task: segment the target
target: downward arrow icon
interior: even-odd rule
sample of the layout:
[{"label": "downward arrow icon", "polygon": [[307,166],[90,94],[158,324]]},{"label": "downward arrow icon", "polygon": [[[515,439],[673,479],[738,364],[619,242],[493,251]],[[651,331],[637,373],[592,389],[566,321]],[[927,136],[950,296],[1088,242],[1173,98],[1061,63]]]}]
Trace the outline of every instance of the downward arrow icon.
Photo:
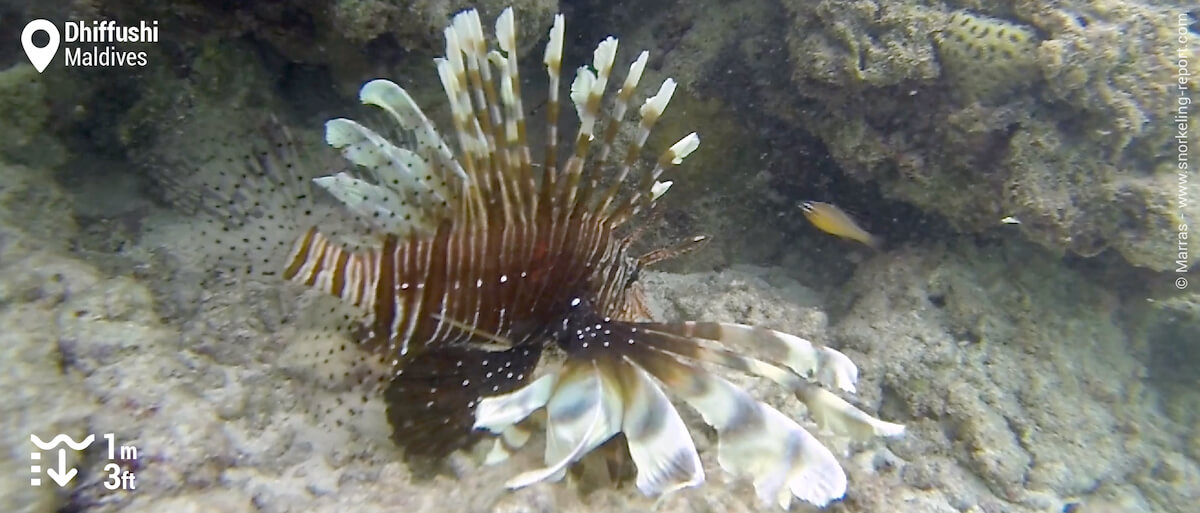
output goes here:
[{"label": "downward arrow icon", "polygon": [[62,487],[69,483],[79,471],[73,467],[68,470],[66,466],[66,449],[58,449],[59,458],[58,463],[58,469],[50,468],[46,470],[46,474],[57,484]]}]

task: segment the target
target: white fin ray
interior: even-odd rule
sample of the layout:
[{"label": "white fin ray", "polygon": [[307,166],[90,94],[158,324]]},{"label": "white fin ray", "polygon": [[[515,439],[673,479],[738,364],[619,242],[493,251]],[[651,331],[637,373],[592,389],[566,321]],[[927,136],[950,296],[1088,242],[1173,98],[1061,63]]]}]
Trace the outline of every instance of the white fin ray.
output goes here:
[{"label": "white fin ray", "polygon": [[326,122],[326,143],[341,151],[346,158],[367,170],[378,184],[397,191],[400,199],[408,198],[420,200],[423,208],[436,208],[445,203],[452,194],[444,181],[437,178],[425,179],[433,176],[430,168],[422,158],[410,150],[398,147],[374,131],[352,120],[340,118]]},{"label": "white fin ray", "polygon": [[549,67],[556,67],[558,63],[561,63],[565,36],[564,17],[562,14],[556,14],[549,33],[549,40],[544,53],[544,64]]},{"label": "white fin ray", "polygon": [[656,181],[651,188],[651,198],[654,202],[657,200],[670,189],[673,184],[673,181]]},{"label": "white fin ray", "polygon": [[700,141],[697,133],[692,132],[680,140],[669,148],[667,153],[671,164],[676,165],[681,164],[683,160],[698,148]]},{"label": "white fin ray", "polygon": [[858,377],[858,369],[850,359],[841,353],[825,346],[819,346],[805,339],[786,333],[759,327],[734,323],[694,322],[683,322],[674,324],[646,323],[646,329],[709,342],[724,342],[743,350],[754,350],[761,353],[765,360],[783,365],[800,376],[809,379],[815,379],[818,383],[852,393],[856,391],[855,385]]},{"label": "white fin ray", "polygon": [[457,35],[466,68],[466,86],[470,91],[473,101],[470,108],[471,115],[480,126],[479,135],[484,144],[484,153],[480,155],[481,162],[489,155],[497,172],[503,170],[499,162],[501,155],[495,139],[494,125],[499,124],[502,118],[499,104],[493,102],[494,96],[494,86],[487,60],[487,44],[478,12],[472,9],[458,13],[452,21],[452,26]]},{"label": "white fin ray", "polygon": [[516,53],[516,34],[514,13],[512,7],[506,7],[497,18],[495,25],[495,32],[498,45],[501,49],[510,54]]},{"label": "white fin ray", "polygon": [[546,136],[545,153],[542,174],[544,184],[543,190],[549,191],[548,184],[555,184],[558,164],[558,119],[560,107],[559,94],[559,89],[561,78],[561,61],[563,52],[564,34],[564,15],[556,14],[548,35],[549,40],[545,49],[543,59],[547,74],[546,127]]},{"label": "white fin ray", "polygon": [[600,108],[598,104],[604,95],[611,72],[618,46],[618,40],[612,37],[608,37],[597,45],[593,53],[593,72],[581,67],[581,73],[577,78],[584,75],[583,70],[589,79],[580,84],[580,98],[577,98],[576,85],[572,84],[572,97],[580,113],[580,125],[581,133],[590,138],[594,136],[594,126]]},{"label": "white fin ray", "polygon": [[753,477],[756,492],[761,501],[787,509],[794,497],[821,507],[844,496],[847,486],[846,474],[832,453],[814,437],[795,422],[775,409],[750,397],[747,393],[727,381],[699,368],[680,361],[671,355],[646,350],[634,359],[694,408],[718,433],[718,462],[725,471],[735,475]]},{"label": "white fin ray", "polygon": [[880,420],[862,411],[835,394],[819,387],[809,387],[800,393],[800,397],[809,409],[809,415],[822,429],[838,435],[845,435],[857,442],[863,442],[876,437],[893,437],[902,435],[905,431],[905,426]]},{"label": "white fin ray", "polygon": [[641,116],[645,118],[651,118],[656,119],[662,115],[671,99],[676,89],[676,83],[672,78],[668,78],[663,81],[658,92],[653,96],[647,98],[639,110]]},{"label": "white fin ray", "polygon": [[315,178],[314,182],[344,204],[347,209],[356,214],[366,223],[386,233],[401,234],[407,233],[411,230],[423,234],[431,232],[435,226],[423,210],[404,205],[395,191],[350,176],[343,171],[335,175]]},{"label": "white fin ray", "polygon": [[[687,358],[713,363],[749,374],[768,378],[793,392],[808,407],[810,417],[825,431],[861,442],[877,437],[894,437],[904,434],[904,426],[879,420],[817,384],[837,388],[849,393],[854,393],[858,370],[847,356],[828,347],[817,346],[802,338],[769,329],[730,323],[708,323],[686,322],[675,324],[644,323],[642,327],[646,337],[659,336],[647,341],[658,349]],[[733,352],[721,345],[722,341],[736,344],[740,348],[762,348],[769,355],[767,361]],[[786,370],[779,365],[787,366],[792,372]],[[801,377],[815,382],[802,381]]]},{"label": "white fin ray", "polygon": [[[637,188],[632,195],[615,204],[612,211],[607,214],[611,226],[615,227],[623,224],[652,204],[656,197],[653,190],[665,168],[669,165],[676,165],[699,146],[699,137],[692,132],[663,153],[652,170],[643,176]],[[630,147],[622,170],[619,176],[624,177],[642,150],[654,126],[664,112],[676,89],[677,83],[671,78],[667,78],[662,83],[657,93],[645,100],[639,111],[641,118],[636,136]]]},{"label": "white fin ray", "polygon": [[[638,86],[649,57],[649,51],[642,51],[631,65],[621,88],[618,93],[608,128],[605,135],[605,139],[598,158],[598,162],[607,163],[617,135],[622,124],[631,99]],[[633,150],[627,157],[607,190],[601,197],[599,201],[597,211],[605,212],[616,198],[629,174],[635,159],[637,150]],[[645,137],[639,136],[641,142],[635,148],[639,148],[649,134],[648,128],[641,124],[638,129],[645,131]]]},{"label": "white fin ray", "polygon": [[681,489],[698,485],[704,482],[705,475],[691,435],[676,409],[659,386],[645,370],[629,362],[622,362],[620,368],[625,397],[622,431],[626,436],[631,456],[637,469],[636,485],[643,494],[654,497],[668,494]]},{"label": "white fin ray", "polygon": [[631,95],[633,91],[637,88],[649,58],[649,52],[643,50],[631,64],[625,80],[622,86],[622,92]]},{"label": "white fin ray", "polygon": [[451,151],[433,125],[409,94],[403,88],[389,80],[377,79],[364,84],[359,93],[360,101],[364,104],[377,106],[390,114],[393,119],[405,129],[413,132],[420,148],[427,149],[436,158],[439,169],[448,170],[461,181],[468,181],[468,176],[454,158]]},{"label": "white fin ray", "polygon": [[593,125],[594,121],[594,117],[590,116],[587,110],[587,102],[592,90],[594,84],[597,80],[596,74],[586,66],[582,66],[577,69],[576,76],[572,83],[570,91],[570,96],[575,107],[577,115],[581,121],[581,133],[590,133],[590,129]]},{"label": "white fin ray", "polygon": [[547,437],[545,453],[546,467],[525,472],[508,481],[507,486],[514,489],[545,481],[558,481],[565,475],[566,468],[619,432],[623,408],[618,383],[599,369],[596,362],[569,362],[565,366],[546,406],[547,414]]},{"label": "white fin ray", "polygon": [[532,436],[532,432],[523,425],[513,425],[502,432],[500,436],[495,439],[492,448],[485,457],[484,462],[485,465],[495,465],[508,460],[512,454],[524,446]]},{"label": "white fin ray", "polygon": [[503,119],[505,130],[506,139],[509,145],[514,145],[518,142],[517,131],[517,119],[519,115],[518,98],[514,90],[509,60],[497,51],[490,51],[487,58],[500,73],[500,101],[507,111]]},{"label": "white fin ray", "polygon": [[545,406],[557,384],[557,373],[550,373],[538,379],[526,386],[507,394],[485,397],[478,404],[475,412],[476,418],[474,429],[483,429],[493,433],[501,433],[512,426],[522,421],[535,411]]},{"label": "white fin ray", "polygon": [[[465,172],[478,184],[479,176],[473,174],[472,170],[475,162],[486,153],[486,145],[478,128],[478,121],[471,112],[470,101],[466,86],[458,77],[452,60],[439,58],[436,63],[440,78],[447,95],[454,121],[455,129],[459,139],[463,155],[473,158]],[[448,41],[453,36],[447,35]],[[461,65],[461,54],[459,60]]]},{"label": "white fin ray", "polygon": [[599,43],[593,53],[593,62],[591,70],[586,66],[581,66],[577,71],[576,77],[571,87],[571,97],[574,103],[580,120],[579,139],[590,141],[594,136],[595,125],[600,109],[599,103],[603,97],[611,72],[618,46],[618,41],[614,37],[609,37]]}]

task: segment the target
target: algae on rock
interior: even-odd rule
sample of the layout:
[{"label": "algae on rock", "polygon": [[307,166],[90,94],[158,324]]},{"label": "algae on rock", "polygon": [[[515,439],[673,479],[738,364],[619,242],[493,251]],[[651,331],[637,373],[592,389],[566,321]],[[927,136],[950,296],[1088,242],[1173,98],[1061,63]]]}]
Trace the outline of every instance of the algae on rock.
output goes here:
[{"label": "algae on rock", "polygon": [[0,71],[0,112],[4,113],[4,120],[0,125],[0,156],[9,161],[42,167],[50,167],[66,161],[66,150],[59,141],[47,132],[50,113],[47,98],[47,89],[40,75],[32,65],[21,63]]},{"label": "algae on rock", "polygon": [[[792,2],[792,53],[799,95],[818,102],[774,102],[775,111],[814,132],[851,178],[877,184],[885,195],[942,215],[961,231],[980,232],[1000,227],[1001,218],[1015,216],[1026,236],[1052,250],[1090,256],[1112,249],[1132,265],[1165,271],[1173,261],[1169,240],[1180,219],[1200,219],[1200,203],[1165,209],[1168,195],[1161,163],[1174,159],[1169,115],[1175,111],[1162,70],[1169,69],[1166,49],[1174,49],[1167,9],[1125,0],[1113,0],[1102,13],[1090,5],[1031,0],[1016,3],[999,18],[986,13],[938,12],[922,5],[890,4],[872,9],[831,9],[826,2]],[[845,52],[841,48],[812,42],[846,32],[838,26],[874,26],[879,16],[907,18],[913,26],[942,27],[940,45],[940,79],[901,70],[889,80],[862,80],[852,74],[813,73],[812,65]],[[832,13],[843,18],[815,28],[808,20]],[[906,38],[906,45],[931,46],[935,43],[919,36]],[[1013,58],[988,61],[987,54],[1003,55],[1007,49]],[[995,41],[1002,28],[1008,40],[1011,46]],[[877,86],[880,82],[904,84],[904,89]],[[1196,197],[1200,189],[1193,181],[1186,192]],[[874,39],[877,28],[860,37]]]},{"label": "algae on rock", "polygon": [[[1174,454],[1169,465],[1181,479],[1164,479],[1145,470],[1186,440],[1188,425],[1168,420],[1161,409],[1162,389],[1151,385],[1155,370],[1130,349],[1118,291],[1095,283],[1085,273],[1063,268],[1058,258],[1033,244],[1016,239],[983,247],[965,237],[941,247],[909,248],[894,251],[890,259],[875,259],[862,266],[836,299],[844,308],[832,328],[833,337],[846,351],[866,353],[862,374],[881,376],[891,404],[901,404],[912,418],[912,436],[890,446],[907,464],[903,476],[918,478],[918,487],[941,490],[956,506],[1013,511],[1058,511],[1070,497],[1087,495],[1106,483],[1120,484],[1123,491],[1147,506],[1127,511],[1189,511],[1181,506],[1200,491],[1200,481],[1185,478],[1200,472],[1200,463]],[[859,498],[888,511],[886,498]],[[981,479],[987,490],[975,486]]]}]

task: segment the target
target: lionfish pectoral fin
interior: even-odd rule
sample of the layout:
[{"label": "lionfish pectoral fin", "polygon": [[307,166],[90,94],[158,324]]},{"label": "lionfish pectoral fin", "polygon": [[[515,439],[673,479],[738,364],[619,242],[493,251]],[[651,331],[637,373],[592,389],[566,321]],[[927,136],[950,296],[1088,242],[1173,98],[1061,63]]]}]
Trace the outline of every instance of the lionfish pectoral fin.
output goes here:
[{"label": "lionfish pectoral fin", "polygon": [[785,509],[791,504],[792,496],[822,507],[844,496],[848,478],[833,454],[814,437],[792,420],[766,404],[756,401],[739,388],[699,367],[683,362],[674,355],[647,347],[630,353],[631,359],[691,405],[718,433],[718,461],[723,469],[735,475],[752,476],[757,495],[765,504],[775,504]]},{"label": "lionfish pectoral fin", "polygon": [[480,429],[499,434],[505,432],[511,427],[526,419],[530,414],[546,405],[557,383],[557,374],[548,374],[536,380],[532,383],[516,391],[510,393],[483,398],[477,407],[474,428]]},{"label": "lionfish pectoral fin", "polygon": [[488,351],[472,347],[455,345],[434,347],[418,353],[398,369],[385,394],[388,404],[387,417],[393,428],[393,439],[405,448],[408,456],[438,459],[473,442],[478,435],[474,429],[476,411],[487,396],[502,396],[523,386],[530,379],[541,354],[540,346],[515,346],[503,351]]},{"label": "lionfish pectoral fin", "polygon": [[624,395],[624,412],[622,427],[637,472],[636,485],[641,492],[648,496],[664,496],[678,490],[704,483],[705,475],[693,439],[677,410],[660,387],[644,369],[629,361],[621,361],[618,367],[622,380]]},{"label": "lionfish pectoral fin", "polygon": [[[727,344],[747,353],[762,354],[765,360],[785,367],[801,377],[814,380],[823,385],[854,393],[858,375],[857,367],[849,358],[837,351],[790,334],[764,328],[734,323],[700,322],[684,322],[680,323],[646,323],[644,327],[652,332],[664,333],[692,341],[690,345],[701,351],[707,345],[717,347],[724,354],[741,358],[741,354],[726,350],[722,344]],[[729,367],[728,363],[716,362]]]},{"label": "lionfish pectoral fin", "polygon": [[[534,411],[546,407],[548,411],[546,468],[524,475],[519,482],[522,486],[536,481],[557,479],[565,468],[619,432],[623,434],[637,472],[636,485],[647,496],[659,496],[702,483],[705,477],[693,440],[680,416],[656,381],[632,361],[601,358],[590,365],[584,362],[568,362],[567,370],[548,374],[520,390],[501,396],[484,398],[476,412],[475,428],[507,434]],[[492,453],[498,461],[508,456],[510,444],[497,440]],[[633,334],[625,324],[614,323],[610,326],[625,336]],[[602,417],[586,417],[602,413]]]},{"label": "lionfish pectoral fin", "polygon": [[503,462],[509,459],[513,453],[522,448],[528,442],[532,435],[532,431],[525,425],[517,424],[509,427],[502,431],[500,436],[495,440],[491,449],[486,455],[483,463],[486,465],[495,465]]},{"label": "lionfish pectoral fin", "polygon": [[847,436],[855,441],[862,442],[877,437],[893,437],[902,435],[905,431],[905,426],[880,420],[855,407],[847,401],[827,390],[816,386],[809,386],[796,393],[809,409],[809,414],[820,427],[833,433]]},{"label": "lionfish pectoral fin", "polygon": [[567,361],[546,403],[547,417],[547,437],[545,457],[546,467],[525,472],[508,481],[507,486],[513,490],[543,481],[556,481],[563,477],[568,466],[599,446],[619,432],[622,412],[619,385],[612,374],[601,370],[596,362],[579,362]]},{"label": "lionfish pectoral fin", "polygon": [[557,374],[552,373],[541,377],[528,385],[509,393],[482,398],[476,408],[473,428],[500,435],[494,442],[491,450],[485,458],[485,464],[496,464],[506,460],[514,452],[527,442],[531,434],[521,423],[537,410],[544,407],[549,399],[557,380]]},{"label": "lionfish pectoral fin", "polygon": [[[866,441],[874,437],[891,437],[903,434],[903,426],[876,419],[819,385],[836,388],[848,393],[854,393],[858,374],[857,368],[849,358],[837,351],[789,334],[763,328],[730,323],[703,323],[688,322],[676,324],[644,323],[643,328],[645,335],[657,348],[695,360],[709,362],[750,374],[765,377],[792,391],[809,407],[812,418],[822,429],[837,435],[848,436],[855,441]],[[728,350],[717,341],[725,341],[734,346],[760,349],[770,357],[769,362]],[[813,383],[800,378],[812,379]]]}]

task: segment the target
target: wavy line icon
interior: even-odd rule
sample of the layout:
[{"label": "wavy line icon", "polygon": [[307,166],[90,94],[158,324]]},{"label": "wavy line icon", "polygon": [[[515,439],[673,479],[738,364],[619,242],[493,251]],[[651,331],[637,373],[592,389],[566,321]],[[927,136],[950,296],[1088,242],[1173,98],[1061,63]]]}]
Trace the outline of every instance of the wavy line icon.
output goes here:
[{"label": "wavy line icon", "polygon": [[[59,434],[46,443],[35,434],[31,434],[30,438],[32,443],[41,451],[49,451],[61,445],[65,445],[74,451],[80,451],[90,446],[94,440],[95,434],[89,434],[82,442],[77,442],[66,434]],[[57,467],[49,467],[45,468],[45,474],[60,487],[65,487],[78,473],[78,469],[66,466],[67,452],[66,448],[57,448]],[[39,463],[42,458],[42,453],[38,451],[33,451],[30,456],[33,463],[30,467],[31,473],[36,474],[42,473],[43,468]],[[41,479],[37,477],[31,477],[30,482],[31,486],[41,486]]]},{"label": "wavy line icon", "polygon": [[34,445],[43,451],[51,450],[60,444],[64,443],[73,450],[80,451],[89,447],[95,438],[94,434],[90,434],[81,442],[77,442],[66,434],[59,434],[47,442],[42,441],[36,434],[31,434],[30,438]]}]

